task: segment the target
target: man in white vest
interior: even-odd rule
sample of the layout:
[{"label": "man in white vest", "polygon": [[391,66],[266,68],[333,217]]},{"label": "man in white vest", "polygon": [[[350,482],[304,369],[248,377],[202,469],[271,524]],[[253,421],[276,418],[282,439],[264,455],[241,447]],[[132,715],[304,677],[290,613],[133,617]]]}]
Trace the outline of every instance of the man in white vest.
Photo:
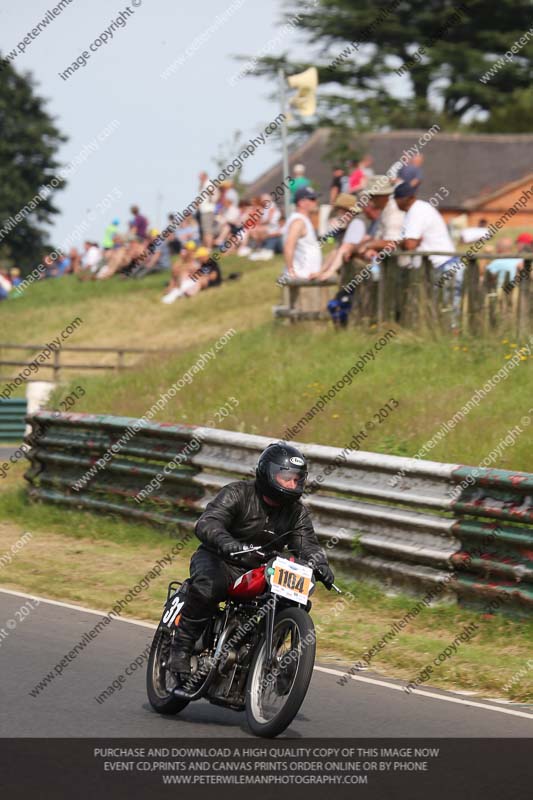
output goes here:
[{"label": "man in white vest", "polygon": [[288,276],[293,279],[297,278],[306,279],[312,274],[320,271],[321,267],[322,255],[319,243],[310,216],[317,206],[317,195],[309,186],[297,190],[295,197],[296,210],[288,219],[284,230],[283,243],[283,249]]}]

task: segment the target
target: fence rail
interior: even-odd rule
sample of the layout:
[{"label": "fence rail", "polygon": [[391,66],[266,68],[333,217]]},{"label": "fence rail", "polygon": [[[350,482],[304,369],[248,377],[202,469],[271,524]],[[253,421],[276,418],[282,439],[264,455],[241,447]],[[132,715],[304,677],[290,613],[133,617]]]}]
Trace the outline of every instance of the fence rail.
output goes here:
[{"label": "fence rail", "polygon": [[[142,355],[168,353],[176,354],[176,350],[163,348],[159,349],[125,348],[78,346],[63,346],[53,351],[53,359],[51,363],[39,363],[39,370],[53,370],[53,381],[60,379],[60,371],[65,369],[72,370],[115,370],[119,371],[130,369],[135,365],[125,363],[129,354]],[[66,352],[95,353],[112,354],[116,355],[116,362],[111,364],[65,363],[61,356]],[[38,353],[48,346],[47,344],[22,344],[0,343],[0,355],[5,350],[20,350]],[[0,357],[0,369],[5,366],[14,366],[27,367],[32,360],[13,360]],[[0,380],[7,381],[14,380],[17,376],[1,375]],[[40,377],[35,379],[27,378],[26,382],[44,379]]]},{"label": "fence rail", "polygon": [[[408,328],[445,332],[457,326],[467,333],[481,335],[493,331],[511,331],[520,338],[533,332],[533,303],[530,277],[533,258],[532,253],[497,254],[481,252],[472,257],[458,252],[449,253],[406,252],[397,251],[384,258],[377,273],[358,282],[356,276],[369,267],[369,263],[356,259],[342,270],[340,281],[319,281],[291,280],[283,281],[283,298],[281,304],[273,308],[274,316],[297,321],[303,319],[328,319],[327,301],[332,295],[331,285],[346,286],[353,276],[355,280],[351,318],[357,325],[381,324],[393,321]],[[457,273],[451,273],[441,285],[430,260],[431,255],[463,258],[464,268],[461,281]],[[497,276],[486,270],[483,263],[495,259],[520,259],[525,264],[519,273],[527,279],[511,280],[510,271]],[[410,269],[414,258],[421,262],[419,267]]]},{"label": "fence rail", "polygon": [[[475,605],[490,602],[495,611],[505,607],[533,611],[533,474],[468,467],[358,451],[340,459],[341,449],[313,444],[298,444],[310,462],[309,484],[319,478],[320,490],[305,497],[318,535],[325,544],[337,542],[328,552],[349,571],[420,591],[441,584],[445,591]],[[26,474],[30,498],[77,508],[114,513],[167,526],[193,527],[199,515],[221,487],[233,480],[252,477],[258,455],[271,440],[265,437],[207,428],[149,423],[133,434],[137,419],[41,411],[27,418],[33,429],[27,440],[31,465]],[[181,462],[140,504],[134,498],[177,456]],[[88,479],[78,492],[74,487],[81,479]],[[334,469],[325,477],[326,467]]]}]

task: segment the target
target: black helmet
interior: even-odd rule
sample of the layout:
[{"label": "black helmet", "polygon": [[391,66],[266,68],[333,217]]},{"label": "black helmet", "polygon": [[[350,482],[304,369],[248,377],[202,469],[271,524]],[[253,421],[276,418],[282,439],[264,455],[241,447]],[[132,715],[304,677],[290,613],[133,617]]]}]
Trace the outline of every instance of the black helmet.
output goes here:
[{"label": "black helmet", "polygon": [[[261,493],[275,502],[284,504],[293,502],[299,499],[303,493],[308,473],[306,460],[301,452],[295,447],[284,442],[277,442],[269,445],[260,456],[256,469],[256,483]],[[285,487],[279,482],[285,480],[296,479],[297,483],[294,488]]]}]

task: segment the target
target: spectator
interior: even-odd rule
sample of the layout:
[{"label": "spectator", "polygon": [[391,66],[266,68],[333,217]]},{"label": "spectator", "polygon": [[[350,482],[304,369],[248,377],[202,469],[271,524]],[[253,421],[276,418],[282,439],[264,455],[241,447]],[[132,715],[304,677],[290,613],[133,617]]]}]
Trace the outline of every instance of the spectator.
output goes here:
[{"label": "spectator", "polygon": [[311,214],[317,207],[317,194],[308,186],[299,189],[295,196],[296,211],[291,214],[285,227],[283,252],[284,252],[287,273],[290,278],[308,278],[312,274],[320,271],[322,257],[320,248],[314,228],[311,222]]},{"label": "spectator", "polygon": [[[217,216],[217,223],[219,232],[215,241],[215,246],[222,246],[226,241],[230,235],[239,233],[242,227],[242,216],[240,208],[232,202],[231,197],[225,194],[221,211]],[[235,249],[235,245],[231,245],[226,248],[226,252],[230,252]]]},{"label": "spectator", "polygon": [[533,243],[533,235],[527,232],[523,232],[517,236],[516,241],[516,245],[519,246],[519,249],[524,249],[530,247]]},{"label": "spectator", "polygon": [[333,168],[332,176],[332,180],[330,188],[330,195],[329,200],[332,207],[335,205],[335,201],[339,195],[345,191],[344,184],[346,184],[346,178],[344,169],[338,166]]},{"label": "spectator", "polygon": [[365,184],[374,176],[373,163],[373,157],[368,154],[363,157],[359,163],[359,167],[363,172],[365,179]]},{"label": "spectator", "polygon": [[12,289],[12,283],[9,276],[5,270],[0,269],[0,301],[7,299]]},{"label": "spectator", "polygon": [[173,271],[173,280],[169,290],[162,299],[163,304],[171,304],[181,297],[192,297],[204,289],[219,285],[222,281],[220,270],[217,263],[210,255],[210,251],[202,246],[194,250],[187,248],[184,254],[180,270]]},{"label": "spectator", "polygon": [[351,171],[348,180],[348,192],[353,194],[363,189],[367,183],[369,178],[373,175],[373,171],[371,167],[373,161],[371,156],[367,155],[358,162],[353,161],[349,162]]},{"label": "spectator", "polygon": [[119,231],[119,219],[115,218],[105,229],[102,243],[102,247],[104,250],[113,248],[113,238]]},{"label": "spectator", "polygon": [[401,167],[398,172],[397,176],[399,183],[405,182],[415,189],[418,190],[422,182],[423,174],[421,169],[410,162],[410,163]]},{"label": "spectator", "polygon": [[280,252],[280,239],[282,235],[280,227],[281,212],[277,205],[271,201],[270,195],[267,193],[261,196],[260,201],[261,217],[257,226],[254,227],[250,234],[250,241],[255,244],[255,250],[250,256],[250,260],[269,260],[274,256],[276,249]]},{"label": "spectator", "polygon": [[[21,272],[20,268],[16,267],[12,267],[9,272],[9,279],[11,283],[13,288],[17,287],[22,283]],[[16,294],[15,292],[15,296],[17,296]]]},{"label": "spectator", "polygon": [[293,176],[289,182],[289,186],[291,194],[291,201],[294,205],[296,202],[296,193],[301,189],[308,187],[310,187],[311,183],[309,179],[305,175],[306,170],[304,164],[296,164],[293,169]]},{"label": "spectator", "polygon": [[234,183],[231,179],[227,179],[222,181],[220,185],[221,195],[223,195],[223,198],[229,198],[232,205],[238,206],[239,202],[239,197],[238,193],[234,187]]},{"label": "spectator", "polygon": [[84,252],[81,258],[81,271],[87,275],[94,275],[98,270],[102,255],[99,247],[97,243],[89,241],[85,241],[84,246]]},{"label": "spectator", "polygon": [[[352,195],[341,195],[338,202],[342,203],[344,208],[358,214],[348,225],[341,244],[328,258],[321,273],[311,278],[328,279],[340,269],[343,263],[349,262],[356,254],[370,261],[377,256],[377,251],[386,245],[388,240],[400,238],[404,215],[398,208],[393,198],[394,184],[385,174],[371,178],[367,188],[360,194],[358,207]],[[344,275],[343,282],[347,282]]]},{"label": "spectator", "polygon": [[183,246],[189,241],[193,241],[197,245],[201,242],[201,237],[200,228],[195,218],[191,216],[187,216],[181,222],[175,234],[176,237]]},{"label": "spectator", "polygon": [[[216,194],[206,195],[198,207],[199,212],[200,232],[202,244],[206,247],[211,248],[213,243],[214,235],[214,219],[216,199]],[[199,174],[199,194],[205,191],[210,186],[210,181],[207,172],[203,171]]]},{"label": "spectator", "polygon": [[[512,282],[516,277],[518,272],[522,269],[524,264],[523,259],[519,258],[504,258],[500,257],[489,262],[486,267],[486,272],[494,275],[498,286],[502,286],[507,277]],[[496,244],[496,254],[500,256],[513,250],[513,241],[509,236],[498,240]]]},{"label": "spectator", "polygon": [[132,233],[137,236],[139,240],[144,240],[147,234],[148,224],[147,218],[140,213],[138,206],[134,205],[130,208],[131,213],[134,215],[129,225],[129,228]]},{"label": "spectator", "polygon": [[[406,213],[404,225],[399,243],[403,250],[411,251],[419,249],[431,253],[444,253],[454,251],[454,246],[445,222],[440,213],[428,202],[416,199],[417,187],[412,185],[411,181],[406,181],[396,186],[394,194],[398,207]],[[444,286],[447,294],[451,288],[453,277],[455,286],[453,296],[451,300],[453,309],[451,327],[457,329],[459,315],[464,267],[460,257],[441,255],[429,255],[437,280],[435,284]]]}]

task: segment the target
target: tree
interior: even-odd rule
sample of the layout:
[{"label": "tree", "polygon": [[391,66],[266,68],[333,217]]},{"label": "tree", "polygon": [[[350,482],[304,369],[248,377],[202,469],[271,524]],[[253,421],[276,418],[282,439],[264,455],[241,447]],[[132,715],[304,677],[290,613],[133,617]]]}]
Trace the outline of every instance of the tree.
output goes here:
[{"label": "tree", "polygon": [[[261,59],[255,75],[273,75],[281,65],[288,74],[299,72],[311,65],[318,66],[321,91],[316,125],[321,126],[345,126],[363,131],[390,128],[429,127],[436,122],[448,130],[471,126],[490,129],[492,114],[498,119],[499,129],[513,131],[520,122],[516,114],[506,115],[501,107],[512,109],[512,93],[527,90],[533,76],[533,38],[518,44],[531,27],[531,0],[467,0],[373,0],[319,0],[302,11],[299,3],[289,0],[287,16],[292,18],[298,10],[299,29],[314,52],[305,62],[290,60],[286,53]],[[485,83],[480,78],[507,53],[504,64]]]},{"label": "tree", "polygon": [[59,164],[55,156],[60,143],[66,141],[45,109],[45,101],[35,93],[35,85],[30,75],[19,75],[7,61],[0,60],[1,71],[0,90],[0,256],[6,263],[20,265],[24,272],[28,272],[39,262],[44,251],[48,248],[48,236],[43,226],[48,226],[58,210],[53,204],[54,193],[64,186],[64,180],[56,174]]},{"label": "tree", "polygon": [[[236,129],[229,140],[219,144],[217,155],[211,159],[219,172],[225,169],[235,158],[242,150],[246,142],[242,137],[242,131]],[[236,190],[240,195],[244,193],[245,185],[241,180],[242,168],[237,168],[232,174],[231,179]]]}]

